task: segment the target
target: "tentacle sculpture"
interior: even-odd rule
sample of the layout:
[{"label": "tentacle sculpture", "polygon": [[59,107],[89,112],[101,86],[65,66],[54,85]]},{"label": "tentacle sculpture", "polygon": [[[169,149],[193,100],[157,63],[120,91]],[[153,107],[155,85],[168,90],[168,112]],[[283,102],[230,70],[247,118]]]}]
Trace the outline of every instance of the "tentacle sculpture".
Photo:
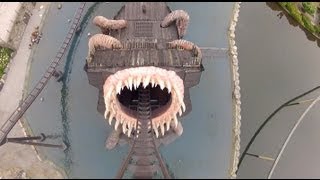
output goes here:
[{"label": "tentacle sculpture", "polygon": [[122,44],[121,43],[118,39],[115,38],[107,35],[101,34],[94,34],[89,40],[88,47],[89,45],[89,50],[87,58],[88,63],[90,63],[94,54],[96,49],[99,48],[115,49],[119,49],[123,48]]},{"label": "tentacle sculpture", "polygon": [[194,55],[199,59],[200,59],[202,58],[202,54],[200,48],[198,46],[193,43],[189,41],[180,39],[181,40],[174,40],[168,43],[168,48],[180,48],[186,50],[193,51]]},{"label": "tentacle sculpture", "polygon": [[164,27],[163,28],[167,27],[174,21],[176,21],[176,24],[178,32],[179,39],[180,39],[186,34],[188,23],[189,25],[189,17],[188,13],[183,10],[176,10],[174,11],[173,11],[165,17],[163,21],[161,22],[160,27]]},{"label": "tentacle sculpture", "polygon": [[93,20],[93,24],[99,27],[100,27],[101,31],[104,33],[108,32],[111,28],[111,30],[121,29],[127,27],[127,21],[125,20],[111,20],[106,18],[102,16],[96,16]]}]

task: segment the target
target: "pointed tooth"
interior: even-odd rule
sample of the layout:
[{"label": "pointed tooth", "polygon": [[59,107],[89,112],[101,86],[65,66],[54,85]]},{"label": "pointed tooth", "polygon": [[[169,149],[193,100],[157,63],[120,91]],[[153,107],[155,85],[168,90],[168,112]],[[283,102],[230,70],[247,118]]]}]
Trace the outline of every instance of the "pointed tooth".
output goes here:
[{"label": "pointed tooth", "polygon": [[134,121],[133,126],[134,130],[138,129],[136,128],[137,122],[138,121]]},{"label": "pointed tooth", "polygon": [[122,85],[122,81],[119,81],[117,84],[116,89],[116,93],[119,94],[120,94]]},{"label": "pointed tooth", "polygon": [[109,102],[105,103],[105,114],[104,115],[106,119],[106,114],[107,116],[106,112],[109,112],[109,108],[110,104],[108,103]]},{"label": "pointed tooth", "polygon": [[151,83],[152,87],[155,87],[155,79],[153,78],[151,78]]},{"label": "pointed tooth", "polygon": [[125,118],[121,118],[120,120],[120,124],[123,124],[125,120],[123,119]]},{"label": "pointed tooth", "polygon": [[133,130],[132,124],[129,124],[128,135],[129,138],[131,136],[132,128]]},{"label": "pointed tooth", "polygon": [[171,91],[171,84],[169,80],[166,81],[166,86],[168,90],[168,93],[172,92]]},{"label": "pointed tooth", "polygon": [[155,125],[156,128],[158,129],[160,125],[160,123],[158,122],[156,122]]},{"label": "pointed tooth", "polygon": [[115,128],[116,131],[120,122],[120,120],[116,119]]},{"label": "pointed tooth", "polygon": [[129,88],[129,81],[127,80],[124,81],[126,87],[127,87],[128,90]]},{"label": "pointed tooth", "polygon": [[166,128],[167,126],[166,131],[170,130],[169,129],[170,125],[170,120],[166,122]]},{"label": "pointed tooth", "polygon": [[113,113],[110,112],[109,121],[109,122],[110,127],[114,116]]},{"label": "pointed tooth", "polygon": [[159,79],[158,82],[161,89],[162,91],[165,87],[165,84],[163,80]]},{"label": "pointed tooth", "polygon": [[127,87],[130,91],[132,88],[132,83],[130,83],[130,79],[129,81],[130,76],[127,81]]},{"label": "pointed tooth", "polygon": [[177,128],[178,122],[176,115],[174,115],[173,118],[175,128]]},{"label": "pointed tooth", "polygon": [[136,80],[137,80],[137,87],[139,87],[142,80],[142,76],[140,75],[139,74]]},{"label": "pointed tooth", "polygon": [[128,81],[130,87],[134,86],[133,85],[133,77],[131,76],[129,76]]},{"label": "pointed tooth", "polygon": [[143,86],[145,89],[148,85],[150,81],[151,76],[149,75],[148,75],[144,78],[143,82]]},{"label": "pointed tooth", "polygon": [[136,78],[133,78],[133,83],[134,89],[137,89],[137,82]]},{"label": "pointed tooth", "polygon": [[156,135],[156,137],[157,139],[159,135],[158,128],[153,128],[154,131]]},{"label": "pointed tooth", "polygon": [[132,129],[131,127],[128,131],[128,137],[132,136],[131,135]]},{"label": "pointed tooth", "polygon": [[182,110],[180,106],[179,108],[179,112],[178,110],[179,116],[182,116]]},{"label": "pointed tooth", "polygon": [[162,136],[164,136],[164,124],[161,124],[160,127]]},{"label": "pointed tooth", "polygon": [[107,119],[107,117],[110,111],[108,111],[106,110],[104,114],[104,118]]},{"label": "pointed tooth", "polygon": [[184,102],[182,101],[181,105],[183,110],[184,113],[186,111],[186,107]]},{"label": "pointed tooth", "polygon": [[126,134],[127,129],[126,126],[126,122],[124,121],[122,125],[122,129],[124,134]]}]

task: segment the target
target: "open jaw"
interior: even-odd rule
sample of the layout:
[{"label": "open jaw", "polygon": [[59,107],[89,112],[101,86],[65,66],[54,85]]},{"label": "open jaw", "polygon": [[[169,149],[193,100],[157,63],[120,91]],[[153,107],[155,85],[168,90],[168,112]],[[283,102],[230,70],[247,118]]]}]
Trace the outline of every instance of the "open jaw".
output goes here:
[{"label": "open jaw", "polygon": [[166,130],[167,131],[171,128],[169,127],[176,128],[178,124],[177,115],[181,116],[186,109],[185,105],[183,101],[184,97],[184,89],[183,80],[173,71],[151,66],[147,66],[141,67],[130,68],[119,71],[114,74],[109,76],[106,80],[103,87],[105,106],[106,108],[104,116],[108,121],[111,126],[114,119],[115,119],[114,126],[115,130],[120,130],[129,137],[137,130],[139,125],[138,120],[138,114],[136,109],[132,108],[133,102],[138,99],[138,87],[143,88],[150,87],[150,95],[151,99],[157,100],[159,107],[152,108],[151,115],[152,122],[148,129],[152,127],[157,138],[161,132],[163,137]]}]

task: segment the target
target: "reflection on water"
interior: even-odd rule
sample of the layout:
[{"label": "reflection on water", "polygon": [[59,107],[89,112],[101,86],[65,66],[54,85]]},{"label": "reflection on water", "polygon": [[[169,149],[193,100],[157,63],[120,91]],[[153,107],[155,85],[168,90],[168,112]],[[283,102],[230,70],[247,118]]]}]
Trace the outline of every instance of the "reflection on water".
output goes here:
[{"label": "reflection on water", "polygon": [[[60,141],[64,141],[70,145],[68,150],[64,153],[57,149],[39,148],[47,157],[66,170],[70,178],[113,178],[128,150],[127,146],[122,146],[110,151],[105,150],[104,144],[107,136],[112,129],[104,120],[103,116],[97,111],[98,89],[89,85],[86,73],[83,69],[87,52],[88,33],[95,34],[101,31],[91,23],[94,16],[101,15],[107,17],[113,17],[124,3],[118,2],[96,4],[88,3],[87,8],[94,6],[87,13],[81,23],[83,31],[73,39],[68,53],[59,69],[64,71],[64,78],[61,84],[52,79],[39,97],[45,97],[43,102],[37,99],[26,114],[29,123],[35,135],[41,132],[48,134],[61,133],[63,137]],[[171,144],[160,149],[165,160],[175,178],[190,178],[194,177],[207,178],[211,177],[218,178],[227,178],[230,160],[232,115],[229,61],[227,55],[202,61],[206,69],[202,74],[200,82],[197,86],[190,89],[190,95],[193,109],[182,121],[184,132],[181,137]],[[191,20],[186,39],[196,43],[200,46],[227,47],[227,39],[226,34],[233,3],[176,3],[167,3],[173,9],[184,9],[189,13]],[[64,3],[62,10],[57,10],[54,5],[50,10],[47,21],[43,30],[43,39],[40,43],[34,55],[30,75],[30,81],[29,90],[33,86],[50,62],[49,57],[53,57],[63,40],[70,25],[66,19],[71,19],[79,3]]]},{"label": "reflection on water", "polygon": [[[279,11],[269,4],[264,2],[257,3],[242,3],[236,33],[236,41],[238,46],[240,79],[241,85],[241,106],[242,112],[241,135],[241,153],[256,130],[269,115],[282,104],[296,96],[305,92],[319,85],[319,79],[320,75],[319,66],[319,61],[320,53],[318,45],[313,41],[307,39],[304,31],[297,26],[293,26],[289,17],[278,18]],[[320,124],[316,117],[319,117],[319,111],[314,110],[305,120],[297,130],[292,140],[287,147],[274,173],[273,178],[310,178],[319,177],[319,171],[315,169],[320,159],[313,155],[318,153],[320,149],[318,141]],[[308,104],[288,107],[280,111],[261,132],[248,152],[250,153],[272,157],[276,156],[289,131],[297,120]],[[254,157],[246,156],[238,172],[238,178],[266,178],[272,164],[271,161],[260,160]],[[320,92],[315,92],[303,100],[310,99],[315,97]]]},{"label": "reflection on water", "polygon": [[[71,143],[69,138],[70,134],[70,119],[68,118],[69,114],[68,99],[69,95],[69,91],[68,84],[70,80],[70,78],[69,74],[71,74],[72,70],[72,66],[74,58],[73,57],[75,49],[77,48],[80,41],[81,31],[80,34],[75,34],[75,36],[73,39],[70,44],[70,48],[66,58],[66,62],[64,68],[64,72],[62,80],[61,97],[61,109],[62,131],[62,139],[68,148],[64,150],[65,156],[63,163],[65,168],[65,170],[68,174],[70,171],[70,167],[72,164],[72,148]],[[86,27],[91,16],[100,3],[96,3],[91,6],[83,17],[83,18],[79,26],[81,29]]]}]

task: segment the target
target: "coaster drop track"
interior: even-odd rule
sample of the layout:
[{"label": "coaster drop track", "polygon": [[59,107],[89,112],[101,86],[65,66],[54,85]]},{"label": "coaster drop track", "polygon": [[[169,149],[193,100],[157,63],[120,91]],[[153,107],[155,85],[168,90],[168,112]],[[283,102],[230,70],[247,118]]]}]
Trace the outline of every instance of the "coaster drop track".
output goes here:
[{"label": "coaster drop track", "polygon": [[157,148],[155,140],[154,133],[151,127],[151,121],[150,117],[151,115],[150,92],[150,88],[149,84],[145,89],[141,85],[138,89],[139,96],[138,99],[138,126],[136,132],[133,138],[133,142],[131,143],[131,147],[128,154],[126,159],[123,162],[117,174],[116,179],[122,178],[126,170],[131,171],[135,179],[146,178],[152,178],[156,172],[157,172],[161,169],[164,178],[169,179],[171,178],[168,170]]}]

